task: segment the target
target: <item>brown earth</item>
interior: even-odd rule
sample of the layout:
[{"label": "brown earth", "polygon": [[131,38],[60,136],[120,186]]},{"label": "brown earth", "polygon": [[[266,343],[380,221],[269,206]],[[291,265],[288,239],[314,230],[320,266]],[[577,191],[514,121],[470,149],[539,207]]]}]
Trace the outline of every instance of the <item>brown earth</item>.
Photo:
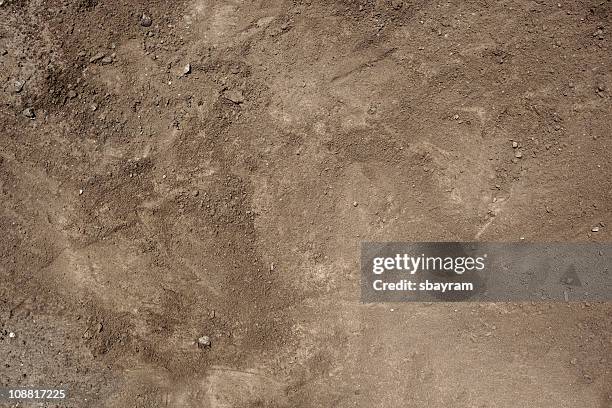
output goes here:
[{"label": "brown earth", "polygon": [[[612,1],[570,1],[286,1],[0,0],[0,359],[0,386],[68,387],[71,397],[62,407],[462,407],[612,407],[612,308],[610,304],[439,304],[361,305],[359,299],[359,246],[361,241],[516,241],[610,241],[612,221],[612,48]],[[196,338],[210,336],[211,348],[197,348]]]}]

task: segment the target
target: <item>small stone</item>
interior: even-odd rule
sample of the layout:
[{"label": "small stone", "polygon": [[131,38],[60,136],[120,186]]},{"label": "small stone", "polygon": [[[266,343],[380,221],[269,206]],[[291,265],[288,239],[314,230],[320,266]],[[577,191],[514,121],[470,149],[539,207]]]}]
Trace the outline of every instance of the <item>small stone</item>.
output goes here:
[{"label": "small stone", "polygon": [[25,84],[25,81],[19,80],[14,82],[14,89],[15,93],[19,93],[22,91]]},{"label": "small stone", "polygon": [[576,358],[572,358],[570,361],[571,366],[572,365],[576,365],[577,364],[577,360]]},{"label": "small stone", "polygon": [[140,25],[144,27],[150,27],[152,24],[152,18],[146,14],[144,13],[143,13],[140,18]]},{"label": "small stone", "polygon": [[27,108],[26,108],[22,111],[22,115],[26,117],[27,118],[34,119],[36,115],[34,109],[30,107]]},{"label": "small stone", "polygon": [[596,227],[592,227],[591,231],[597,233],[595,232],[599,232],[599,230],[600,230],[598,226],[594,226]]},{"label": "small stone", "polygon": [[104,65],[112,64],[113,62],[113,58],[109,56],[105,56],[105,57],[101,59],[101,63]]},{"label": "small stone", "polygon": [[16,334],[14,332],[10,332],[9,335],[10,338],[15,338]]},{"label": "small stone", "polygon": [[453,117],[454,120],[458,120],[459,119],[459,115],[457,114],[456,113]]},{"label": "small stone", "polygon": [[198,190],[194,190],[192,193],[193,197],[197,197],[199,195],[199,191]]},{"label": "small stone", "polygon": [[197,343],[199,348],[210,348],[211,346],[211,339],[207,336],[202,336],[198,338]]},{"label": "small stone", "polygon": [[512,142],[512,147],[516,149],[517,147],[518,149],[518,143],[515,141]]},{"label": "small stone", "polygon": [[515,153],[514,157],[518,159],[522,158],[522,152],[520,150],[516,150]]},{"label": "small stone", "polygon": [[597,85],[597,89],[600,93],[601,92],[605,91],[606,88],[604,83],[600,83]]},{"label": "small stone", "polygon": [[188,64],[183,68],[183,75],[187,75],[191,73],[191,66],[192,65]]},{"label": "small stone", "polygon": [[101,52],[98,53],[91,57],[89,61],[90,63],[94,63],[100,60],[105,57],[105,54]]},{"label": "small stone", "polygon": [[402,8],[404,3],[400,0],[393,0],[391,1],[392,7],[396,10],[398,10]]},{"label": "small stone", "polygon": [[96,111],[98,109],[98,105],[95,103],[94,103],[90,105],[90,107],[92,111]]},{"label": "small stone", "polygon": [[236,104],[240,104],[244,103],[244,96],[241,90],[229,90],[224,92],[224,97],[230,101]]},{"label": "small stone", "polygon": [[352,203],[353,207],[357,207],[358,206],[358,202],[355,201]]},{"label": "small stone", "polygon": [[75,99],[73,98],[77,97],[77,93],[73,90],[70,90],[67,95],[68,95],[69,100],[70,99]]},{"label": "small stone", "polygon": [[79,195],[81,195],[85,192],[84,191],[83,189],[79,189]]}]

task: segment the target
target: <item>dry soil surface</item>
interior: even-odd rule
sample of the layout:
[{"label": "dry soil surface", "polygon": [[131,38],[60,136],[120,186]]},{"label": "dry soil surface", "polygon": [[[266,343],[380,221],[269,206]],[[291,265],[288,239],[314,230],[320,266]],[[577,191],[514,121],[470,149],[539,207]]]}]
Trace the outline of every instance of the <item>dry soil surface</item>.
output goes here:
[{"label": "dry soil surface", "polygon": [[[361,241],[606,241],[612,239],[612,2],[608,0],[403,1],[399,0],[260,1],[228,0],[0,0],[0,386],[68,387],[70,398],[57,407],[296,407],[612,408],[612,305],[603,303],[361,304],[359,298],[359,250]],[[210,347],[198,347],[199,336],[209,336]]]}]

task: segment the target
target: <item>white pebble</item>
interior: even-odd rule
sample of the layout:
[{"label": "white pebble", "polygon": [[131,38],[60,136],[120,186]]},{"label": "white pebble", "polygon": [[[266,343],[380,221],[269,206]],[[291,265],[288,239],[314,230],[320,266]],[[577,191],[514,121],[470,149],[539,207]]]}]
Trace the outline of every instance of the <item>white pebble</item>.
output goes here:
[{"label": "white pebble", "polygon": [[202,348],[206,348],[211,346],[211,341],[210,337],[206,336],[202,336],[198,338],[198,346]]}]

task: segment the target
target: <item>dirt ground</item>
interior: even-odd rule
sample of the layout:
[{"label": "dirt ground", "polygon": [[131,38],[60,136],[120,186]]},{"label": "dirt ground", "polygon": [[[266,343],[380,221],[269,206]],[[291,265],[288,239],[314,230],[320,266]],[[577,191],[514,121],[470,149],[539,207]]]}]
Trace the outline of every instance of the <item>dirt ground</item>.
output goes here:
[{"label": "dirt ground", "polygon": [[[341,0],[318,1],[166,0],[0,0],[0,386],[66,387],[71,397],[57,407],[306,407],[612,408],[612,303],[361,304],[359,298],[359,250],[361,241],[609,241],[612,237],[612,2],[608,0],[461,1]],[[209,336],[210,347],[198,347],[199,336]]]}]

